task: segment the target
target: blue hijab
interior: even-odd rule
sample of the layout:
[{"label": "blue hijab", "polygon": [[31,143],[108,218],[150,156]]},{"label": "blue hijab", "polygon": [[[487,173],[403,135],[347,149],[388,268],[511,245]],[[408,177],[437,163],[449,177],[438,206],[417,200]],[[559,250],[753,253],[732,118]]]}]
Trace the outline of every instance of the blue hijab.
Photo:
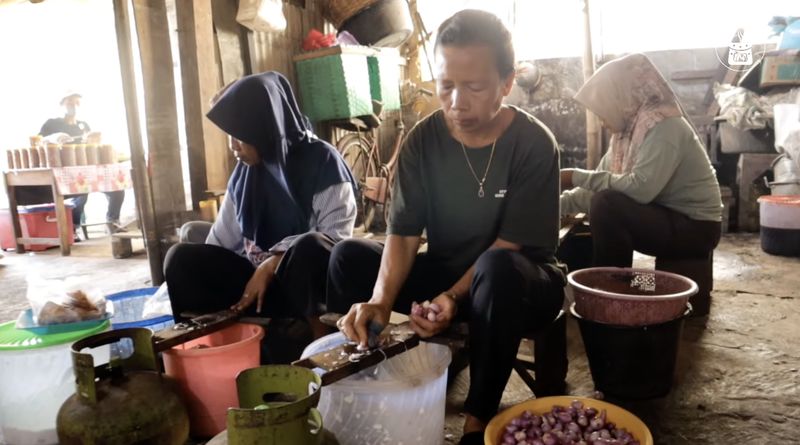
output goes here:
[{"label": "blue hijab", "polygon": [[244,236],[265,251],[286,237],[308,232],[313,196],[333,185],[348,182],[357,187],[349,168],[334,147],[313,135],[308,119],[300,112],[290,85],[285,77],[273,71],[243,77],[232,84],[221,96],[206,116],[230,136],[256,147],[261,159],[259,164],[251,166],[238,162],[228,183],[226,199],[232,199],[235,205],[237,220]]}]

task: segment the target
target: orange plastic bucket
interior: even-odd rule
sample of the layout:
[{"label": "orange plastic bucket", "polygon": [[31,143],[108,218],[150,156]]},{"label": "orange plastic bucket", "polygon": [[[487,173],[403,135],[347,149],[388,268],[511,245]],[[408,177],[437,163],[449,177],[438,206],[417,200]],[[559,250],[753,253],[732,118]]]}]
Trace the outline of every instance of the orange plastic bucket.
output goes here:
[{"label": "orange plastic bucket", "polygon": [[226,429],[227,408],[238,406],[237,388],[235,380],[240,371],[260,366],[260,341],[264,335],[264,329],[258,325],[238,323],[211,334],[174,347],[163,354],[164,363],[166,374],[177,380],[182,390],[189,412],[191,424],[191,435],[197,437],[211,437]]}]

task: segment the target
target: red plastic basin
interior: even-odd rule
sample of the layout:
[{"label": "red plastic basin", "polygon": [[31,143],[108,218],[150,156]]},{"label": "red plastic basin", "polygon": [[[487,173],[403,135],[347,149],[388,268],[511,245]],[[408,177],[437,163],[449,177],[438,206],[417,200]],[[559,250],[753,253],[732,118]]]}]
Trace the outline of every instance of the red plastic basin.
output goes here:
[{"label": "red plastic basin", "polygon": [[690,279],[677,274],[656,270],[607,267],[595,267],[576,271],[568,274],[568,282],[573,290],[576,312],[586,319],[602,323],[626,326],[643,326],[661,323],[675,319],[681,316],[685,310],[688,299],[698,291],[698,285]]}]

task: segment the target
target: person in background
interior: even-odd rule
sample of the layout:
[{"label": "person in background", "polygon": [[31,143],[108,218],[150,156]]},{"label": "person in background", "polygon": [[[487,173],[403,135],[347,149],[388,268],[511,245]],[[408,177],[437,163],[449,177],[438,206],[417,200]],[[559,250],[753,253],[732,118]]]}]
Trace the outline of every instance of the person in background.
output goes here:
[{"label": "person in background", "polygon": [[229,136],[231,149],[239,160],[230,178],[223,203],[204,244],[180,243],[171,248],[165,259],[165,275],[174,316],[178,320],[184,320],[186,313],[203,314],[230,308],[251,315],[262,315],[274,318],[306,318],[317,337],[328,331],[316,319],[324,299],[329,254],[336,242],[352,235],[356,214],[356,185],[350,170],[335,148],[312,133],[307,118],[300,112],[288,81],[279,73],[267,72],[242,78],[225,88],[206,116]]},{"label": "person in background", "polygon": [[[496,16],[480,10],[463,10],[441,23],[435,44],[437,93],[443,107],[418,123],[409,134],[400,154],[397,175],[393,187],[387,242],[360,239],[344,240],[333,249],[329,269],[328,310],[347,314],[338,323],[345,335],[365,348],[370,342],[370,332],[387,325],[392,310],[410,313],[411,328],[423,338],[443,332],[457,317],[469,323],[469,362],[470,386],[464,408],[466,413],[461,444],[483,444],[483,431],[497,410],[524,333],[553,322],[563,303],[564,274],[554,257],[559,227],[559,154],[555,138],[544,125],[522,110],[501,104],[514,82],[514,53],[510,33]],[[426,300],[438,305],[440,312],[431,319],[421,317],[414,303]],[[537,381],[552,393],[564,392],[564,382],[537,373]],[[428,252],[418,253],[422,231],[427,231]]]},{"label": "person in background", "polygon": [[683,111],[675,94],[650,60],[644,54],[632,54],[606,63],[579,90],[575,98],[600,118],[604,126],[612,132],[610,147],[596,170],[566,169],[561,171],[562,194],[560,200],[562,214],[588,213],[593,243],[593,263],[597,266],[631,267],[633,250],[654,256],[677,257],[699,255],[712,251],[720,241],[722,206],[719,185],[705,149]]},{"label": "person in background", "polygon": [[[78,119],[78,113],[81,103],[82,94],[75,92],[69,92],[61,99],[60,104],[64,111],[64,116],[48,119],[42,126],[39,133],[46,140],[61,144],[96,143],[100,143],[100,132],[92,132],[88,123]],[[106,220],[109,233],[113,233],[120,229],[120,215],[125,193],[123,189],[118,191],[104,192],[108,201]],[[49,186],[41,187],[28,187],[17,189],[17,200],[19,205],[39,204],[53,201],[52,194]],[[72,215],[76,234],[74,239],[79,240],[77,233],[81,223],[88,194],[65,195],[65,198],[69,198],[73,206]]]}]

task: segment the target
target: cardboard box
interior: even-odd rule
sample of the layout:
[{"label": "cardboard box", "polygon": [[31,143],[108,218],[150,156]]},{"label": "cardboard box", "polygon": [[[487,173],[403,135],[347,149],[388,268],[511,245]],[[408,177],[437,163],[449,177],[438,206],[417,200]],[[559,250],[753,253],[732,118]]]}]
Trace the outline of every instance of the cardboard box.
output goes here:
[{"label": "cardboard box", "polygon": [[800,51],[796,50],[785,50],[783,51],[766,53],[761,64],[761,68],[760,87],[766,87],[787,85],[791,86],[796,85],[800,85]]}]

